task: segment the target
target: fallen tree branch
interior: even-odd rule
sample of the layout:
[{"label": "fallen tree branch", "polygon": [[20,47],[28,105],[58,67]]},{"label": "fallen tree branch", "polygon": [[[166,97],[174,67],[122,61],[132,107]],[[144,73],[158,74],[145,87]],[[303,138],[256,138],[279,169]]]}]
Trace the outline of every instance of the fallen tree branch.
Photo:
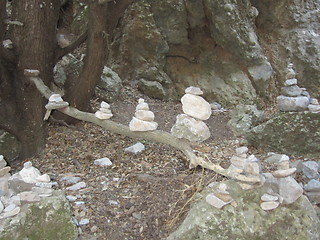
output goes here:
[{"label": "fallen tree branch", "polygon": [[[198,165],[202,167],[207,169],[212,170],[221,175],[234,179],[245,182],[249,182],[253,183],[260,182],[263,180],[259,176],[245,175],[240,174],[228,171],[228,170],[221,167],[220,165],[211,163],[206,161],[202,158],[195,155],[192,148],[187,140],[177,138],[169,133],[164,131],[158,130],[142,132],[138,132],[130,131],[129,127],[119,123],[109,120],[101,120],[97,118],[92,113],[84,112],[72,107],[65,107],[57,110],[67,115],[76,119],[84,121],[93,123],[113,133],[127,136],[132,138],[143,139],[164,144],[169,145],[183,152],[186,157],[190,161],[189,166],[191,168],[197,167]],[[43,82],[41,78],[35,77],[30,77],[30,79],[36,86],[42,95],[48,99],[53,93]]]}]

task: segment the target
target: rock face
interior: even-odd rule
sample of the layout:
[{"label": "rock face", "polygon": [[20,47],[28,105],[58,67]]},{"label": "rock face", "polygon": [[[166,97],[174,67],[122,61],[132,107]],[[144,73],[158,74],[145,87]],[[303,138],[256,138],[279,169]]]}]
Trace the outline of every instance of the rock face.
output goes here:
[{"label": "rock face", "polygon": [[267,199],[269,202],[264,203],[265,210],[261,209],[260,204],[261,198],[265,193],[266,189],[264,187],[252,190],[243,191],[237,183],[230,181],[227,182],[229,193],[236,203],[236,207],[231,205],[227,205],[220,209],[214,207],[207,203],[205,198],[212,190],[208,187],[198,196],[202,198],[193,205],[186,218],[177,230],[168,237],[168,240],[197,240],[220,239],[224,240],[235,239],[311,239],[316,240],[320,235],[319,226],[320,222],[313,207],[305,196],[301,196],[296,202],[291,205],[285,206],[282,205],[275,209],[269,211],[269,208],[274,208],[277,203]]},{"label": "rock face", "polygon": [[256,147],[265,149],[266,151],[279,152],[287,152],[294,155],[312,156],[317,157],[320,150],[320,115],[316,113],[304,112],[282,112],[284,113],[279,113],[274,117],[266,122],[253,128],[246,134],[246,138],[249,144]]},{"label": "rock face", "polygon": [[21,210],[24,214],[19,214],[14,217],[1,220],[0,229],[0,239],[6,240],[19,239],[25,239],[27,235],[31,239],[63,240],[73,240],[77,238],[77,230],[71,219],[70,206],[63,192],[55,191],[53,196],[42,199],[40,202],[32,204],[24,205]]},{"label": "rock face", "polygon": [[[268,90],[275,92],[275,84],[282,85],[282,80],[271,79],[286,79],[284,69],[289,62],[293,63],[298,74],[300,85],[309,89],[314,97],[319,98],[320,45],[318,30],[320,2],[316,1],[296,1],[283,4],[284,0],[268,2],[253,0],[238,1],[186,0],[143,0],[135,3],[128,8],[116,31],[108,63],[119,75],[125,81],[130,81],[138,85],[141,90],[151,96],[159,98],[178,98],[182,96],[184,88],[196,83],[205,92],[207,101],[216,101],[228,107],[240,104],[253,104],[258,98],[263,98]],[[263,54],[268,51],[267,57]]]}]

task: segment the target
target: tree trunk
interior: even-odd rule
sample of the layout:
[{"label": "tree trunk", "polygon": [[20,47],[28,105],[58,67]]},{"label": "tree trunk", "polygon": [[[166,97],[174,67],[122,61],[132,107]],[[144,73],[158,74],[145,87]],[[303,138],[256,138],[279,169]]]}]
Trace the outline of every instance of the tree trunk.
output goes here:
[{"label": "tree trunk", "polygon": [[107,51],[107,39],[106,28],[107,8],[107,4],[99,4],[98,1],[89,1],[89,24],[87,45],[86,56],[84,62],[84,66],[80,75],[76,82],[68,82],[66,88],[65,100],[69,102],[73,106],[78,108],[82,110],[86,110],[93,95],[95,86],[100,78],[104,64]]},{"label": "tree trunk", "polygon": [[[0,95],[1,99],[0,108],[0,126],[15,135],[20,142],[22,147],[20,155],[22,159],[33,156],[41,151],[45,145],[46,131],[45,122],[43,121],[45,100],[38,92],[34,85],[23,75],[24,69],[38,69],[47,85],[53,80],[53,71],[55,55],[55,50],[57,46],[55,33],[59,10],[59,1],[47,0],[40,1],[34,0],[27,0],[23,1],[12,1],[12,15],[10,19],[21,22],[24,26],[16,25],[10,25],[8,37],[13,43],[13,49],[2,49],[1,62],[1,90]],[[6,65],[12,68],[7,69]]]}]

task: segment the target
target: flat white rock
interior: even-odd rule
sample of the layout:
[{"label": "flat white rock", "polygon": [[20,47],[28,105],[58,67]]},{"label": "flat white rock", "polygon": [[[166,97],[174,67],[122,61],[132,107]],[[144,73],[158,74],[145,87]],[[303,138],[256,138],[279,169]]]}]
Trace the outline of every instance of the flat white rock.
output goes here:
[{"label": "flat white rock", "polygon": [[211,114],[212,113],[210,104],[204,99],[202,97],[190,94],[185,94],[181,99],[183,111],[186,114],[197,119],[202,120],[206,120],[210,118]]},{"label": "flat white rock", "polygon": [[103,158],[102,158],[94,160],[94,164],[100,166],[111,166],[112,164],[112,162],[109,158],[105,157]]},{"label": "flat white rock", "polygon": [[11,168],[10,166],[6,166],[6,167],[0,169],[0,177],[2,177],[6,175],[8,173],[10,173],[8,172],[12,169]]},{"label": "flat white rock", "polygon": [[19,173],[19,174],[24,182],[29,183],[35,183],[37,182],[37,178],[41,176],[41,174],[39,170],[32,166],[32,164],[29,160],[29,162],[24,163],[24,167]]},{"label": "flat white rock", "polygon": [[274,201],[278,201],[279,197],[277,196],[271,195],[266,193],[261,196],[261,200],[267,202]]},{"label": "flat white rock", "polygon": [[75,184],[66,188],[67,190],[76,191],[74,190],[79,190],[86,187],[86,183],[84,182],[79,182]]},{"label": "flat white rock", "polygon": [[95,112],[95,117],[102,120],[109,119],[113,116],[113,114],[105,113],[99,110],[100,111]]},{"label": "flat white rock", "polygon": [[110,106],[107,102],[103,101],[102,101],[100,105],[101,108],[104,108],[109,109],[110,107]]},{"label": "flat white rock", "polygon": [[0,219],[3,219],[17,215],[20,211],[20,207],[17,207],[11,211],[1,213],[0,215]]},{"label": "flat white rock", "polygon": [[296,168],[291,168],[287,169],[283,169],[277,170],[272,172],[272,175],[277,178],[281,178],[290,176],[291,175],[295,172],[296,172]]},{"label": "flat white rock", "polygon": [[291,204],[295,202],[303,193],[303,190],[301,186],[297,183],[295,179],[290,176],[289,177],[281,178],[278,179],[279,190],[279,194],[282,198],[283,196],[283,203],[286,204]]},{"label": "flat white rock", "polygon": [[7,165],[7,163],[4,158],[3,155],[0,155],[0,169],[6,167]]},{"label": "flat white rock", "polygon": [[248,152],[248,148],[245,146],[241,146],[243,147],[236,148],[235,152],[236,150],[236,155],[238,156],[243,154],[247,154]]},{"label": "flat white rock", "polygon": [[144,121],[139,119],[135,117],[133,117],[129,124],[129,127],[130,131],[149,131],[156,130],[158,126],[159,125],[155,122],[151,121]]},{"label": "flat white rock", "polygon": [[90,220],[86,218],[87,219],[81,219],[79,222],[80,227],[81,226],[89,224]]},{"label": "flat white rock", "polygon": [[125,152],[128,152],[136,154],[145,150],[145,146],[140,142],[137,142],[137,143],[124,149]]},{"label": "flat white rock", "polygon": [[82,180],[80,177],[72,176],[64,176],[66,177],[62,177],[61,180],[62,181],[66,182],[68,184],[73,184],[77,183]]},{"label": "flat white rock", "polygon": [[155,117],[154,113],[152,111],[146,110],[139,110],[135,112],[135,117],[141,120],[148,121],[153,121]]},{"label": "flat white rock", "polygon": [[37,193],[30,191],[24,191],[26,192],[22,192],[17,195],[20,197],[20,201],[23,202],[38,202],[40,201],[40,197]]},{"label": "flat white rock", "polygon": [[275,201],[270,201],[268,202],[262,202],[260,205],[263,210],[267,211],[272,210],[278,207],[280,203]]},{"label": "flat white rock", "polygon": [[206,202],[211,205],[215,207],[220,209],[224,206],[230,203],[231,202],[226,202],[217,197],[212,193],[211,193],[206,196]]},{"label": "flat white rock", "polygon": [[4,209],[4,206],[1,200],[0,201],[0,213],[2,213]]},{"label": "flat white rock", "polygon": [[37,178],[36,180],[40,182],[42,182],[49,183],[51,180],[49,175],[48,174],[44,174],[38,177]]}]

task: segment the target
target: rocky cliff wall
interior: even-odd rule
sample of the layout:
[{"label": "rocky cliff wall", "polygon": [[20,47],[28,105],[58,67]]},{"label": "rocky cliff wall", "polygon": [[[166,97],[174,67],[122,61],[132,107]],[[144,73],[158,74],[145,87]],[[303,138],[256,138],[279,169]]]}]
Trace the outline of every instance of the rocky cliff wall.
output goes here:
[{"label": "rocky cliff wall", "polygon": [[309,90],[314,97],[319,97],[320,68],[319,53],[320,38],[319,33],[320,4],[316,1],[291,1],[207,0],[139,0],[129,7],[117,27],[111,47],[108,64],[123,79],[132,84],[137,84],[141,90],[150,96],[163,99],[180,97],[187,86],[194,85],[204,89],[205,97],[210,101],[217,101],[228,107],[241,103],[248,104],[272,101],[284,79],[284,72],[288,62],[292,62],[298,74],[299,84]]}]

